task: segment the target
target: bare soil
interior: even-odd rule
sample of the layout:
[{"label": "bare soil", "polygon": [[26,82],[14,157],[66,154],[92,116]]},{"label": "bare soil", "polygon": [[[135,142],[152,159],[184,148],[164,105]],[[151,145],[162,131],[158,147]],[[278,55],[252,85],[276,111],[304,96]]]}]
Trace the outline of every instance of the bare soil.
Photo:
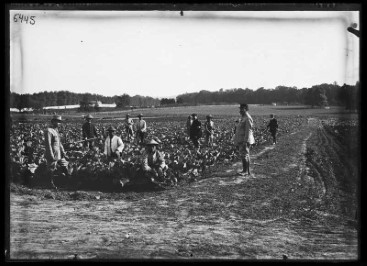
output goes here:
[{"label": "bare soil", "polygon": [[261,150],[252,150],[252,176],[242,177],[235,173],[242,167],[239,162],[218,168],[205,177],[191,184],[166,190],[144,191],[127,191],[119,193],[104,193],[96,191],[59,191],[35,189],[12,185],[10,196],[10,247],[7,252],[11,260],[36,259],[158,259],[279,259],[358,260],[357,186],[358,182],[358,159],[351,143],[344,143],[318,118],[309,119],[308,125],[298,131],[282,137],[275,146],[269,144]]}]

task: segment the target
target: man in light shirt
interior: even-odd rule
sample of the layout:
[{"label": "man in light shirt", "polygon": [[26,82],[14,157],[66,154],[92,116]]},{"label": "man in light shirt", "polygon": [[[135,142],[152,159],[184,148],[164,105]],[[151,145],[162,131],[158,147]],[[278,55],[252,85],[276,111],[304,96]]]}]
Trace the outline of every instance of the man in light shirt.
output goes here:
[{"label": "man in light shirt", "polygon": [[[53,173],[59,169],[63,175],[68,175],[68,163],[66,154],[63,146],[60,139],[59,131],[58,129],[62,120],[61,116],[57,115],[54,115],[51,121],[51,125],[45,132],[45,157],[49,168]],[[53,174],[51,174],[51,184],[53,188],[57,189],[54,183]]]},{"label": "man in light shirt", "polygon": [[113,134],[117,130],[112,126],[111,126],[107,129],[108,133],[108,136],[105,141],[104,155],[105,154],[106,155],[108,159],[113,159],[115,158],[120,159],[122,151],[124,147],[124,145],[120,137],[119,137]]},{"label": "man in light shirt", "polygon": [[255,143],[253,132],[253,120],[248,111],[249,109],[247,104],[240,104],[240,111],[241,117],[236,127],[236,132],[234,138],[234,144],[238,149],[240,156],[242,160],[243,167],[243,171],[238,174],[243,175],[241,176],[250,175],[250,151],[251,145]]},{"label": "man in light shirt", "polygon": [[144,144],[144,139],[146,134],[147,128],[146,121],[142,119],[143,115],[141,114],[138,115],[139,120],[135,123],[134,127],[136,134],[137,143]]}]

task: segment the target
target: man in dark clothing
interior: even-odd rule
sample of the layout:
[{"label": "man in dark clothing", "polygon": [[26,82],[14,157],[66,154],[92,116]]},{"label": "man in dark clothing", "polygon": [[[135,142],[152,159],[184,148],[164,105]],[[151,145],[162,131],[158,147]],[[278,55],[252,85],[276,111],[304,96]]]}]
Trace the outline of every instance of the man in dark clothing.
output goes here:
[{"label": "man in dark clothing", "polygon": [[[82,128],[83,140],[94,138],[97,138],[98,135],[97,132],[95,125],[91,123],[93,116],[89,114],[85,117],[86,121],[83,125]],[[90,148],[91,149],[93,148],[95,144],[94,140],[88,140],[90,141],[85,141],[84,144],[85,146]]]},{"label": "man in dark clothing", "polygon": [[277,144],[276,143],[276,135],[278,127],[278,123],[276,118],[275,118],[273,114],[270,115],[270,120],[268,125],[267,126],[267,127],[269,130],[272,136],[273,140],[273,145]]},{"label": "man in dark clothing", "polygon": [[196,149],[197,148],[199,151],[199,139],[201,138],[202,134],[201,123],[198,119],[197,114],[192,114],[193,120],[192,124],[190,128],[190,138],[192,141]]}]

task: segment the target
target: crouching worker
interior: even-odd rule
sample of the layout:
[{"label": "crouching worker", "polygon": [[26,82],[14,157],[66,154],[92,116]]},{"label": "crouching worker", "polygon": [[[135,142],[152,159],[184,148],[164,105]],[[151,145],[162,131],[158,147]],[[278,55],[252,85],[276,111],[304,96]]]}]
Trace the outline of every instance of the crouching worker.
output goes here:
[{"label": "crouching worker", "polygon": [[146,143],[146,151],[143,155],[142,162],[142,169],[144,173],[144,176],[149,179],[153,182],[158,181],[163,181],[165,176],[165,174],[168,169],[168,167],[165,162],[163,154],[157,150],[157,145],[158,147],[159,143],[152,139]]},{"label": "crouching worker", "polygon": [[[54,115],[51,121],[51,127],[47,128],[45,134],[45,138],[46,144],[45,146],[46,150],[45,157],[47,161],[48,168],[54,173],[57,173],[57,171],[60,171],[62,175],[68,175],[68,163],[64,148],[61,142],[58,129],[62,120],[61,116]],[[53,174],[49,176],[51,176],[51,184],[53,188],[57,189],[53,181]]]},{"label": "crouching worker", "polygon": [[104,153],[106,156],[108,160],[119,159],[121,158],[121,154],[124,147],[124,143],[123,143],[121,138],[113,134],[117,130],[112,126],[111,126],[106,130],[108,131],[108,135],[105,141]]}]

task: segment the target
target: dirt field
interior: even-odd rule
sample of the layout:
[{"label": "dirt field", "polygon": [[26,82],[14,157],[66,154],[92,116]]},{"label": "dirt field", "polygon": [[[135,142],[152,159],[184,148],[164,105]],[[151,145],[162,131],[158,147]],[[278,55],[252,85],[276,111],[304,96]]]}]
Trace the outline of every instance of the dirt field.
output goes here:
[{"label": "dirt field", "polygon": [[7,252],[11,259],[149,259],[153,258],[176,259],[287,259],[356,260],[358,256],[358,225],[356,221],[358,170],[358,158],[350,155],[356,154],[356,144],[343,142],[327,125],[330,121],[310,117],[306,126],[298,131],[282,137],[276,145],[268,145],[251,153],[253,177],[237,177],[236,172],[241,166],[239,162],[222,167],[205,178],[186,186],[163,191],[149,191],[117,193],[70,191],[33,190],[18,186],[12,186],[10,196],[10,248]]}]

